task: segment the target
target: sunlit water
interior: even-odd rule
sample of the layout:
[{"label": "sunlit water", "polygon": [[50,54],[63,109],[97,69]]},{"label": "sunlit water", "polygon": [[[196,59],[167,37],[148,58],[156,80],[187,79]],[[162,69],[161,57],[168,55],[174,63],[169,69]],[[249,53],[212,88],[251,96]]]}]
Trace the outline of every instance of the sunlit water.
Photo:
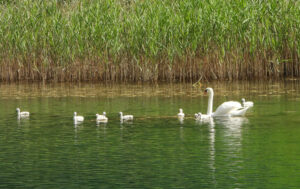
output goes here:
[{"label": "sunlit water", "polygon": [[[76,84],[0,84],[0,188],[172,188],[300,188],[300,83],[296,81],[275,83],[209,83],[197,88],[190,85],[122,85]],[[206,112],[208,97],[202,94],[206,85],[215,88],[214,109],[223,102],[229,100],[239,100],[243,97],[254,102],[254,108],[243,118],[214,119],[208,122],[196,122],[192,116],[197,112]],[[108,124],[96,124],[95,113],[107,112],[109,120]],[[118,111],[136,116],[132,123],[120,123]],[[16,111],[17,107],[31,112],[30,119],[17,120]],[[74,126],[72,118],[74,110],[85,117],[85,121],[81,124]],[[183,108],[187,118],[181,123],[176,117],[179,108]]]}]

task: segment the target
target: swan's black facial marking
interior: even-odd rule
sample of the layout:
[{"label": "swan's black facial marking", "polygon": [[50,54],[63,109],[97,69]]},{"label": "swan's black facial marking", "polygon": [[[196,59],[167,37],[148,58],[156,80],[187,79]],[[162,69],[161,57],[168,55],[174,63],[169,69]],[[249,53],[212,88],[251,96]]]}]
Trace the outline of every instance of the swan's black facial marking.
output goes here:
[{"label": "swan's black facial marking", "polygon": [[208,90],[206,89],[205,88],[204,94],[207,94]]}]

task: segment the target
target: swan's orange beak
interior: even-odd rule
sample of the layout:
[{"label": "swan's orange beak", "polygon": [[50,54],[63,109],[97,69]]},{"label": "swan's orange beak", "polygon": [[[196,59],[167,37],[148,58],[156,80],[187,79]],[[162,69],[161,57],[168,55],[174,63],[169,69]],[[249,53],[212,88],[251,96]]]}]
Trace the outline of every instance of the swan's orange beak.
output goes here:
[{"label": "swan's orange beak", "polygon": [[207,89],[205,89],[204,93],[206,96],[207,92]]}]

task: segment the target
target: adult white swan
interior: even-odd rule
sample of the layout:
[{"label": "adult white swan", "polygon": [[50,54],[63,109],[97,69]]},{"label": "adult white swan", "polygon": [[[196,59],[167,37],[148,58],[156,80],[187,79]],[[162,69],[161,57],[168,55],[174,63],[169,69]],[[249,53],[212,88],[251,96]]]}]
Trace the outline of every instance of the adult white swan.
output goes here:
[{"label": "adult white swan", "polygon": [[208,107],[206,116],[205,114],[198,113],[198,116],[194,115],[198,118],[195,119],[209,118],[208,117],[228,116],[244,116],[248,109],[252,107],[253,106],[253,102],[252,101],[252,106],[242,106],[241,103],[235,101],[231,101],[225,102],[218,107],[215,112],[212,112],[213,106],[213,99],[214,93],[212,88],[207,88],[204,93],[208,93],[209,97],[208,102]]}]

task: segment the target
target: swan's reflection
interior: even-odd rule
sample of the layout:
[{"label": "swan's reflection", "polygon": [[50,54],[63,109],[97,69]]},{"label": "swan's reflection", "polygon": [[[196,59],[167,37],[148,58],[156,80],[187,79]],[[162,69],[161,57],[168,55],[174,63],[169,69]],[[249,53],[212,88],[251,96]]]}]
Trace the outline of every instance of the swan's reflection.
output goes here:
[{"label": "swan's reflection", "polygon": [[[242,126],[249,123],[249,121],[247,118],[243,117],[224,117],[220,118],[215,118],[215,121],[217,125],[220,125],[226,128],[223,133],[227,136],[230,136],[230,138],[234,138],[239,141],[241,141],[242,138],[241,137]],[[226,139],[229,140],[229,138]]]},{"label": "swan's reflection", "polygon": [[210,157],[209,168],[211,169],[212,173],[212,179],[215,187],[216,185],[216,181],[215,174],[216,170],[215,165],[215,123],[213,119],[213,118],[202,119],[202,123],[205,123],[209,125],[209,153]]},{"label": "swan's reflection", "polygon": [[234,130],[240,130],[241,126],[245,124],[249,123],[249,121],[247,118],[243,117],[214,117],[216,118],[209,117],[211,118],[200,119],[196,119],[196,123],[200,125],[202,125],[207,124],[211,126],[215,126],[215,124],[224,126],[229,129]]},{"label": "swan's reflection", "polygon": [[[241,150],[242,132],[242,126],[250,122],[249,121],[248,119],[244,117],[219,117],[217,118],[211,118],[196,120],[196,123],[202,125],[208,125],[209,133],[208,140],[209,138],[209,168],[211,169],[212,177],[215,187],[216,185],[216,165],[215,167],[216,161],[216,151],[215,147],[216,137],[216,127],[219,126],[220,130],[218,128],[217,130],[221,133],[217,135],[221,135],[225,136],[222,140],[222,144],[224,145],[228,144],[228,146],[223,149],[227,149],[230,153],[230,158],[239,158],[239,151]],[[232,163],[231,162],[232,168],[233,169],[237,169],[237,164],[241,163],[237,161]]]},{"label": "swan's reflection", "polygon": [[245,124],[249,123],[249,120],[245,117],[218,117],[216,118],[215,119],[216,123],[220,125],[222,125],[230,129],[234,129],[241,128],[242,125]]}]

